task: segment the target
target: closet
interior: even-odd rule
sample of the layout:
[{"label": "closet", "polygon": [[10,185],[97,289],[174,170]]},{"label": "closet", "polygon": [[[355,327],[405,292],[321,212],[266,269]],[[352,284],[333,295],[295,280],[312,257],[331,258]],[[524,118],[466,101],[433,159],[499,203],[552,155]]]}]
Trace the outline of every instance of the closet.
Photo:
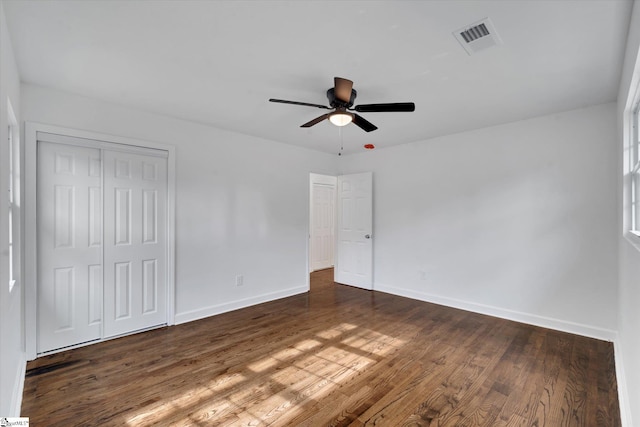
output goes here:
[{"label": "closet", "polygon": [[41,354],[167,324],[167,270],[168,248],[167,221],[168,155],[166,151],[125,145],[42,132],[37,132],[37,195],[36,205],[37,241],[37,353]]}]

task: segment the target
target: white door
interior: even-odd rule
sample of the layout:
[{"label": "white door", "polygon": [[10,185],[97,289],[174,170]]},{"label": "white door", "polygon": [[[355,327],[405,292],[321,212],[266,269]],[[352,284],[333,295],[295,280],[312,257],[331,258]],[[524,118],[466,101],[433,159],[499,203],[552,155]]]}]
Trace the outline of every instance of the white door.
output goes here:
[{"label": "white door", "polygon": [[334,274],[334,282],[360,287],[366,289],[372,289],[372,238],[372,213],[373,209],[372,198],[372,172],[339,176],[337,190],[337,217],[336,258]]},{"label": "white door", "polygon": [[311,260],[311,271],[319,270],[334,267],[335,222],[336,177],[325,177],[328,182],[313,182],[312,176],[311,199],[311,229],[310,234],[311,242],[310,246]]},{"label": "white door", "polygon": [[166,275],[167,243],[166,231],[167,227],[167,158],[119,152],[104,151],[104,188],[105,196],[104,225],[105,238],[104,247],[105,319],[104,330],[106,338],[167,323],[167,279]]},{"label": "white door", "polygon": [[101,152],[97,149],[41,142],[38,146],[37,208],[38,260],[38,283],[37,294],[38,316],[37,351],[41,353],[101,338],[102,298],[102,233]]}]

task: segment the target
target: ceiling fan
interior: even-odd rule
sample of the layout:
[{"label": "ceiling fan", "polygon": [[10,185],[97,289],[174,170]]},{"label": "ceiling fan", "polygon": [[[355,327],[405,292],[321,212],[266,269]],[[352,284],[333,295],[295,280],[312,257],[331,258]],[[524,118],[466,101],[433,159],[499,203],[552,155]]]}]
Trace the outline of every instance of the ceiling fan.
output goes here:
[{"label": "ceiling fan", "polygon": [[353,111],[365,113],[372,112],[412,112],[416,109],[414,102],[366,104],[353,106],[357,93],[352,87],[354,82],[344,78],[334,77],[334,87],[327,90],[327,96],[330,106],[303,102],[292,101],[277,99],[268,99],[272,102],[306,106],[320,108],[334,111],[322,115],[300,126],[307,128],[315,125],[328,118],[335,126],[344,126],[352,122],[366,132],[375,131],[377,127],[356,113],[350,113]]}]

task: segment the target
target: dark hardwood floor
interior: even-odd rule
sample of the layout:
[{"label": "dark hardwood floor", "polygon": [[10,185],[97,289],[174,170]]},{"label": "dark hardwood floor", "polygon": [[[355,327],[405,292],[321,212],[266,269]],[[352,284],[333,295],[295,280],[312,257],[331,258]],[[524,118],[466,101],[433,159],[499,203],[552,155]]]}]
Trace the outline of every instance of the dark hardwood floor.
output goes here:
[{"label": "dark hardwood floor", "polygon": [[377,292],[333,284],[331,269],[312,274],[312,292],[186,324],[155,330],[37,359],[28,364],[22,412],[34,426],[145,426],[149,425],[230,426],[327,426],[592,426],[620,426],[612,343],[484,316]]}]

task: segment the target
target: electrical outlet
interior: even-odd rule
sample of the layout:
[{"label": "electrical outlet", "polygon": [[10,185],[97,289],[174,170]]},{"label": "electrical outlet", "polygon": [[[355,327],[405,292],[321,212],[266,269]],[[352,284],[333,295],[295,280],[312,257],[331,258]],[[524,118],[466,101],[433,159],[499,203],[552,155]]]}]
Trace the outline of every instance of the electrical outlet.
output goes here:
[{"label": "electrical outlet", "polygon": [[237,275],[235,279],[236,285],[237,286],[243,286],[243,275]]}]

